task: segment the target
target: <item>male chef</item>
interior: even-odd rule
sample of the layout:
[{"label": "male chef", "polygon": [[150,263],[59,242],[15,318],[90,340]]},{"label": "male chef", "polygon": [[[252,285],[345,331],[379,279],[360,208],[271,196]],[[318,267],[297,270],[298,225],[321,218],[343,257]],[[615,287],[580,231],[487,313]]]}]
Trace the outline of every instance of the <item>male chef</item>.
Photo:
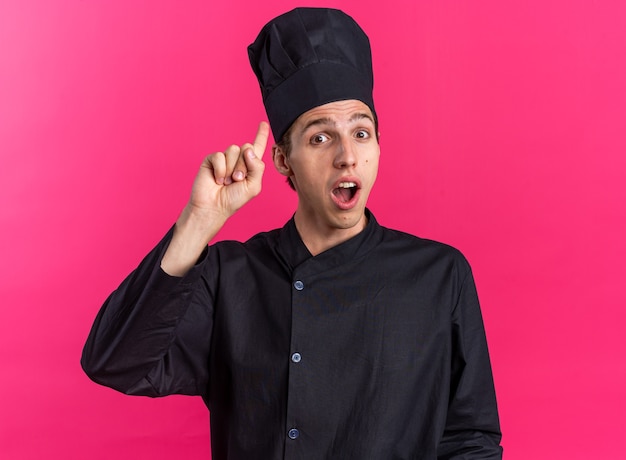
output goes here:
[{"label": "male chef", "polygon": [[[500,432],[493,381],[480,309],[470,267],[460,252],[448,246],[383,227],[366,206],[377,175],[380,155],[377,113],[374,106],[372,61],[368,37],[351,17],[336,9],[298,8],[269,21],[247,51],[259,83],[270,125],[262,122],[252,143],[228,148],[205,157],[193,184],[190,198],[172,229],[104,303],[83,351],[82,365],[92,380],[131,395],[162,396],[172,394],[201,395],[210,411],[213,459],[373,459],[501,459]],[[297,193],[298,203],[292,218],[281,228],[258,234],[246,242],[224,241],[207,246],[228,219],[260,192],[270,126],[276,141],[270,160]]]}]

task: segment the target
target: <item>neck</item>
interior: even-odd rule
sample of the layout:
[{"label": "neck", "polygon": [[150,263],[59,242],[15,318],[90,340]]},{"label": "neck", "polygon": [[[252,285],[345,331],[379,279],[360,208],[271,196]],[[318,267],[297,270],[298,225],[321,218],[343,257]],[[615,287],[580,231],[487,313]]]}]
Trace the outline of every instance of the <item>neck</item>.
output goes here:
[{"label": "neck", "polygon": [[355,219],[355,223],[344,227],[339,225],[335,226],[324,223],[321,219],[311,218],[298,210],[294,216],[296,228],[303,242],[311,254],[315,256],[323,252],[344,242],[360,233],[365,227],[368,221],[366,215],[362,214]]}]

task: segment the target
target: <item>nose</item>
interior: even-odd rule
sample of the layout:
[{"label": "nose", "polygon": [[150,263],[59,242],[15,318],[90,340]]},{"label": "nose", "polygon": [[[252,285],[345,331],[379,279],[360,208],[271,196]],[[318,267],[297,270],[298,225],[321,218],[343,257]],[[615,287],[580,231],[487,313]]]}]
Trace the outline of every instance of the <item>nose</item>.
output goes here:
[{"label": "nose", "polygon": [[356,166],[357,162],[357,153],[353,144],[350,139],[344,139],[337,145],[337,150],[334,161],[334,166],[339,169],[349,168]]}]

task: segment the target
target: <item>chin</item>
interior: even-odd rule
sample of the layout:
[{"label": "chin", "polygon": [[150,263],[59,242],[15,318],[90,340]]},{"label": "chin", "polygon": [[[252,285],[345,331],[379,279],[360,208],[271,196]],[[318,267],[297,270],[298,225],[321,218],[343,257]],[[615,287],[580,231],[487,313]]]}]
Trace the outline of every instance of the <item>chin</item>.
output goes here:
[{"label": "chin", "polygon": [[354,209],[340,215],[338,222],[338,227],[344,229],[348,229],[353,228],[358,225],[362,223],[365,218],[363,209],[358,210]]}]

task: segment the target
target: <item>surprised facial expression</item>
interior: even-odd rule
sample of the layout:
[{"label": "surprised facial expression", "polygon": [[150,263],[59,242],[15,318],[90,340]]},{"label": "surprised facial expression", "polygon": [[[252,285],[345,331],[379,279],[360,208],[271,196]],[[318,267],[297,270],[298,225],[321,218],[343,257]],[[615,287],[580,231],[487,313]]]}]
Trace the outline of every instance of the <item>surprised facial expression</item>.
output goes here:
[{"label": "surprised facial expression", "polygon": [[274,147],[274,161],[278,171],[290,178],[298,194],[299,201],[296,219],[323,232],[335,229],[358,233],[366,224],[364,212],[368,197],[376,178],[380,152],[373,114],[367,105],[358,100],[347,100],[326,104],[307,111],[294,122],[291,129],[291,150],[288,156],[278,147]]}]

